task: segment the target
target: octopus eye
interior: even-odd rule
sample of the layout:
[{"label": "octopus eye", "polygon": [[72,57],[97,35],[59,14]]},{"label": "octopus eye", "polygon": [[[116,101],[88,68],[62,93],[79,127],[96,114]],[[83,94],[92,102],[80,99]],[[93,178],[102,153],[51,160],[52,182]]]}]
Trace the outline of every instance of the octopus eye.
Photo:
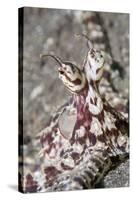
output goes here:
[{"label": "octopus eye", "polygon": [[62,75],[65,73],[62,71],[59,73]]}]

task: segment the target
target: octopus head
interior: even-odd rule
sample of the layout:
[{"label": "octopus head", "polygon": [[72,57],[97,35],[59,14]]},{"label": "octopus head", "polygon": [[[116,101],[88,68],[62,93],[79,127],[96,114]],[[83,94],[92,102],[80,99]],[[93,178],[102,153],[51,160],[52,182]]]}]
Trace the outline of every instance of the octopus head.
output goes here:
[{"label": "octopus head", "polygon": [[84,68],[88,81],[92,80],[94,81],[98,81],[102,78],[104,65],[105,65],[105,54],[104,52],[100,50],[94,49],[93,45],[89,39],[85,34],[82,34],[77,36],[81,36],[85,38],[86,40],[87,38],[87,46],[89,50],[88,51],[84,64]]},{"label": "octopus head", "polygon": [[68,61],[63,61],[58,57],[54,55],[50,54],[45,54],[47,55],[41,55],[41,57],[44,56],[42,57],[47,56],[49,56],[53,58],[58,62],[59,66],[58,70],[59,76],[59,77],[70,92],[74,93],[78,93],[83,90],[86,86],[87,81],[85,76],[84,72],[79,69],[76,65]]}]

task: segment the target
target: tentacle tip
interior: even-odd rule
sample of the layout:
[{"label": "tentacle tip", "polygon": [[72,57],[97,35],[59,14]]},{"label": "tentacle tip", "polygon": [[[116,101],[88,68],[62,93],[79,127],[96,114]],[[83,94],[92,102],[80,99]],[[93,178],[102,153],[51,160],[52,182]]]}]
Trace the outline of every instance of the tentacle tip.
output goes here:
[{"label": "tentacle tip", "polygon": [[62,66],[62,61],[59,57],[55,55],[51,52],[50,53],[42,54],[40,54],[40,56],[41,60],[44,56],[45,57],[49,56],[53,58],[57,61],[60,66]]},{"label": "tentacle tip", "polygon": [[41,59],[42,58],[48,56],[55,56],[54,52],[52,51],[48,52],[50,53],[42,53],[39,55]]}]

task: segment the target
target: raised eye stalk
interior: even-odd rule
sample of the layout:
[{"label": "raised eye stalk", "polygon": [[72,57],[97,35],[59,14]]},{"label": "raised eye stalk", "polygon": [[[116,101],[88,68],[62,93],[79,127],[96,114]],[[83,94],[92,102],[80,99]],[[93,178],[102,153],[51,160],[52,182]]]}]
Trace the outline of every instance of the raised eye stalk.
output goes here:
[{"label": "raised eye stalk", "polygon": [[63,63],[61,59],[58,57],[52,54],[40,54],[40,58],[42,59],[43,57],[47,57],[48,56],[54,58],[54,60],[56,60],[58,64],[62,67],[62,63]]},{"label": "raised eye stalk", "polygon": [[83,34],[75,34],[76,37],[84,37],[87,41],[87,46],[89,49],[90,51],[93,47],[93,44],[92,43],[88,37],[87,35],[82,33]]}]

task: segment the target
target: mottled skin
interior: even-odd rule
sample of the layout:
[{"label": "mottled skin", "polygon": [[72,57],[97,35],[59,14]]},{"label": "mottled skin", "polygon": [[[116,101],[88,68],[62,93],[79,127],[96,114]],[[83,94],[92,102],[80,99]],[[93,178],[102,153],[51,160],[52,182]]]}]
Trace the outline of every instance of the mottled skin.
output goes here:
[{"label": "mottled skin", "polygon": [[59,71],[59,77],[68,90],[72,93],[72,97],[66,105],[60,108],[56,114],[52,118],[47,127],[39,133],[38,138],[41,144],[42,148],[39,154],[42,160],[41,169],[42,169],[41,174],[27,174],[24,181],[24,191],[27,192],[72,190],[90,188],[94,187],[114,164],[113,161],[116,156],[118,161],[127,155],[129,150],[128,137],[128,123],[121,114],[116,112],[100,94],[98,87],[98,85],[102,77],[105,63],[103,52],[96,50],[91,46],[88,53],[86,62],[82,71],[76,66],[69,62],[65,62],[53,55],[43,55],[53,57],[59,64],[58,73]]},{"label": "mottled skin", "polygon": [[[102,54],[104,54],[104,58],[106,62],[106,64],[104,67],[104,72],[99,86],[100,92],[105,99],[114,107],[118,110],[117,111],[124,113],[122,114],[126,113],[126,118],[128,115],[128,100],[127,96],[128,94],[121,93],[118,89],[117,85],[114,84],[115,80],[119,79],[118,80],[123,78],[125,71],[125,67],[122,67],[120,63],[116,61],[113,55],[108,35],[104,26],[104,22],[101,16],[98,12],[84,12],[82,16],[82,23],[84,24],[84,28],[88,38],[93,42],[93,45],[94,49],[98,50],[102,50]],[[88,59],[88,53],[85,59],[85,64]]]}]

